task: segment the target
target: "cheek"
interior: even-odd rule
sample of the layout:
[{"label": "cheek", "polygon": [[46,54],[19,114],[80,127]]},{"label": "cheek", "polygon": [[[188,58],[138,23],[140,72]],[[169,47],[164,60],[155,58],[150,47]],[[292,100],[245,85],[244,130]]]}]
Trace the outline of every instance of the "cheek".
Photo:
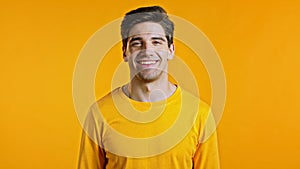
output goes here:
[{"label": "cheek", "polygon": [[130,54],[128,58],[128,62],[131,67],[134,67],[135,65],[135,59],[137,55],[135,54]]},{"label": "cheek", "polygon": [[169,55],[168,51],[164,50],[162,50],[156,53],[161,57],[162,60],[167,60],[168,58],[168,53]]},{"label": "cheek", "polygon": [[130,69],[134,69],[136,67],[134,62],[131,60],[129,60],[128,63],[128,65]]},{"label": "cheek", "polygon": [[128,52],[128,56],[132,59],[134,59],[139,55],[140,51],[141,50],[130,50],[132,51]]},{"label": "cheek", "polygon": [[132,54],[140,52],[142,49],[139,47],[128,47],[128,50],[130,54]]}]

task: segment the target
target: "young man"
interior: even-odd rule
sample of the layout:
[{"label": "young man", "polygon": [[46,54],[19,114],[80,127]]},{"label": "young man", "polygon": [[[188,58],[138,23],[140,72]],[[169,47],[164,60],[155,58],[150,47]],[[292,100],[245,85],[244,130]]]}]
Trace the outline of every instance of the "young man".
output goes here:
[{"label": "young man", "polygon": [[191,94],[180,88],[180,84],[174,84],[169,81],[168,74],[168,61],[172,59],[174,54],[173,34],[174,28],[172,21],[170,21],[164,9],[158,6],[138,8],[126,14],[121,25],[121,32],[123,40],[123,57],[125,62],[128,62],[131,80],[128,84],[116,89],[92,105],[86,119],[82,140],[78,168],[83,169],[183,169],[219,169],[219,162],[216,133],[214,132],[204,143],[204,138],[207,130],[214,125],[213,119],[209,118],[209,106]]}]

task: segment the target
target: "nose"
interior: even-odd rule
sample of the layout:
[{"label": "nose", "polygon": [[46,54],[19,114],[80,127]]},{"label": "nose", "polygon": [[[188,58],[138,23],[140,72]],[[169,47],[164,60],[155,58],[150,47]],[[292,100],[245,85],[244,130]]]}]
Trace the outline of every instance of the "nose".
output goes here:
[{"label": "nose", "polygon": [[150,55],[153,51],[153,46],[151,42],[147,41],[145,42],[144,42],[143,46],[143,50],[146,55]]},{"label": "nose", "polygon": [[150,41],[144,41],[143,45],[143,49],[147,49],[151,48],[152,45]]}]

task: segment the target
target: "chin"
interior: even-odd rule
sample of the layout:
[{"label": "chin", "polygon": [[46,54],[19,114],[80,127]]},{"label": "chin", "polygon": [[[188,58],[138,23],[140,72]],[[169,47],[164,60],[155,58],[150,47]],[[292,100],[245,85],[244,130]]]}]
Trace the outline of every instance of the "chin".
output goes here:
[{"label": "chin", "polygon": [[138,73],[137,77],[139,77],[137,78],[147,83],[152,82],[158,79],[159,79],[160,75],[161,77],[162,72],[153,72],[155,73],[147,74]]}]

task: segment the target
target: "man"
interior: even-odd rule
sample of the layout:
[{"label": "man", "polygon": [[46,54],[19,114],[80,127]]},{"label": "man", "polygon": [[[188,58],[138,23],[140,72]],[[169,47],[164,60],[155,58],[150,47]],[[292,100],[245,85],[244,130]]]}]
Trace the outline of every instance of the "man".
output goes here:
[{"label": "man", "polygon": [[214,132],[206,141],[208,130],[215,127],[213,120],[209,114],[209,106],[197,98],[180,87],[180,84],[174,84],[169,81],[168,74],[168,61],[172,59],[174,54],[173,34],[174,28],[172,21],[170,21],[164,9],[158,6],[138,8],[126,14],[122,22],[121,28],[121,32],[123,40],[123,57],[125,62],[128,62],[131,80],[128,84],[116,89],[92,105],[86,118],[82,140],[78,168],[83,169],[183,169],[219,169],[219,163],[216,133]]}]

